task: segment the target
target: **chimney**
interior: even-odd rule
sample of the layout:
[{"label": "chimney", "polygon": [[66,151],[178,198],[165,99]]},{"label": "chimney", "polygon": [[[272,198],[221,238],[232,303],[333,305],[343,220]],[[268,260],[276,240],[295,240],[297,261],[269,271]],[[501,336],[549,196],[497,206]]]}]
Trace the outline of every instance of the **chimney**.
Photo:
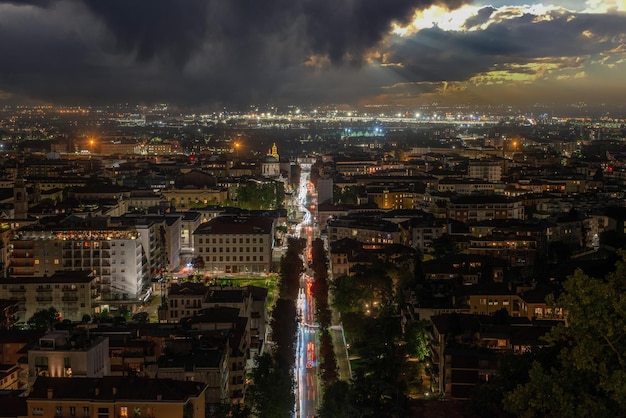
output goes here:
[{"label": "chimney", "polygon": [[52,388],[48,388],[47,391],[47,399],[53,399],[53,390]]},{"label": "chimney", "polygon": [[157,398],[157,401],[161,401],[162,399],[162,395],[160,394],[158,394],[156,398]]},{"label": "chimney", "polygon": [[117,388],[116,387],[112,387],[112,394],[115,396],[117,392]]},{"label": "chimney", "polygon": [[99,396],[100,392],[99,388],[95,388],[95,396]]}]

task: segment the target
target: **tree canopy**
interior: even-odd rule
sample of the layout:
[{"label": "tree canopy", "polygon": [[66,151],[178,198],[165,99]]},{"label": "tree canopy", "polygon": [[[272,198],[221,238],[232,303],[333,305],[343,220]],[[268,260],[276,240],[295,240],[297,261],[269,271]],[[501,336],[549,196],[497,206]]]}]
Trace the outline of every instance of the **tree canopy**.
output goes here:
[{"label": "tree canopy", "polygon": [[623,260],[617,262],[615,271],[600,279],[588,276],[579,269],[565,281],[563,293],[556,304],[566,310],[568,323],[554,327],[546,337],[550,346],[558,353],[548,361],[534,360],[528,375],[528,382],[520,384],[503,398],[505,408],[518,416],[526,418],[549,416],[557,417],[576,416],[593,416],[598,417],[623,415],[626,409],[626,265]]},{"label": "tree canopy", "polygon": [[32,329],[37,330],[47,330],[52,328],[59,323],[60,316],[58,311],[54,307],[50,307],[47,309],[38,311],[27,321],[27,325]]},{"label": "tree canopy", "polygon": [[284,192],[282,184],[274,183],[266,183],[262,184],[252,183],[248,183],[238,187],[236,192],[238,206],[244,209],[257,210],[274,209],[281,205],[284,199]]}]

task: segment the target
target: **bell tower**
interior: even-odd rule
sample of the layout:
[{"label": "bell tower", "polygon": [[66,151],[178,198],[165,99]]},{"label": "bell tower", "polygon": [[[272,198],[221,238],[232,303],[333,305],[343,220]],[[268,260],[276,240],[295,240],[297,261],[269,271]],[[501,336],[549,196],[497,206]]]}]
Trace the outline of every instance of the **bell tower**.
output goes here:
[{"label": "bell tower", "polygon": [[27,190],[24,182],[22,170],[18,167],[16,179],[14,184],[13,193],[14,215],[15,219],[26,219],[28,211],[28,199]]}]

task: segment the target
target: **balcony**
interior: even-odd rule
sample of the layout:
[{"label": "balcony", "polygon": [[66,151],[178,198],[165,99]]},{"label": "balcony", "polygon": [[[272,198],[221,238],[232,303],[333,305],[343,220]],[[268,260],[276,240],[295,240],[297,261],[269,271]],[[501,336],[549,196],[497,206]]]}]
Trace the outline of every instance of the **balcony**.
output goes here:
[{"label": "balcony", "polygon": [[78,297],[76,296],[63,296],[62,299],[63,303],[64,302],[74,303],[78,301]]},{"label": "balcony", "polygon": [[15,293],[22,293],[26,292],[26,289],[24,288],[9,288],[9,291]]},{"label": "balcony", "polygon": [[51,296],[37,296],[36,299],[37,302],[51,302],[53,301],[53,297]]},{"label": "balcony", "polygon": [[38,287],[37,290],[37,292],[52,292],[53,289],[50,287]]}]

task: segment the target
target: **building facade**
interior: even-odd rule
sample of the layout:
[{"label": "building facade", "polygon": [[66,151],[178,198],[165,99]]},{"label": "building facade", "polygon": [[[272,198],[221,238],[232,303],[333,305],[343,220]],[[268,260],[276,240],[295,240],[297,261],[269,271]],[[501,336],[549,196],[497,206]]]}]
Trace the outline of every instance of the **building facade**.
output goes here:
[{"label": "building facade", "polygon": [[202,265],[195,266],[210,273],[261,273],[270,271],[275,232],[275,218],[260,216],[220,216],[200,225],[194,233],[194,259],[203,261]]}]

